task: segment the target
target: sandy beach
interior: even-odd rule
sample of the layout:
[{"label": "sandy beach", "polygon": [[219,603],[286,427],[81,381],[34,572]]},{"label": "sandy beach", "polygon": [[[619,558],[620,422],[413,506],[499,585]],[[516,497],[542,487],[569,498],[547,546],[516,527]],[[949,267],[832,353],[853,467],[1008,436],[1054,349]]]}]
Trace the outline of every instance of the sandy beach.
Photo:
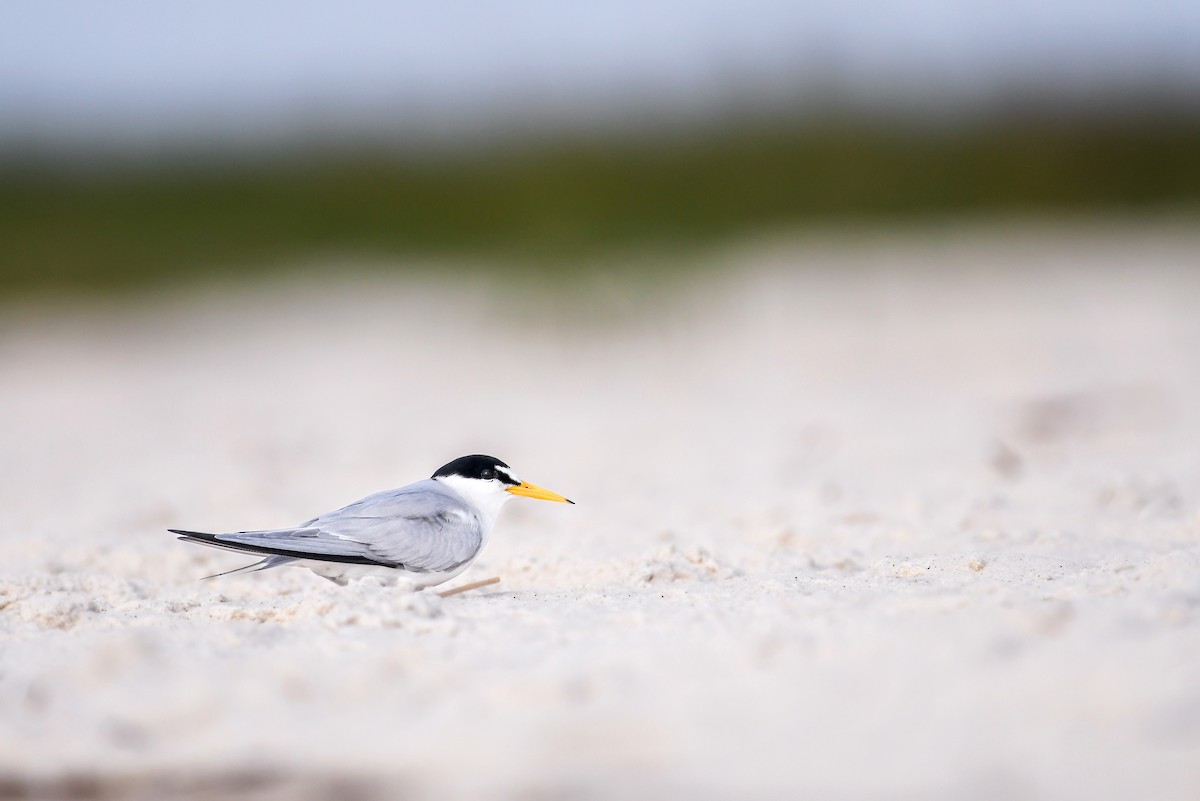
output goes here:
[{"label": "sandy beach", "polygon": [[[1200,234],[1184,225],[1095,224],[1057,227],[1021,225],[768,239],[709,254],[691,278],[668,284],[601,270],[584,283],[534,291],[530,283],[348,270],[340,281],[298,275],[237,287],[205,286],[92,302],[8,303],[0,316],[0,798],[450,798],[1194,799],[1200,796]],[[446,599],[362,583],[343,588],[295,568],[200,582],[249,560],[175,541],[167,527],[220,531],[283,526],[428,474],[452,457],[477,452],[498,455],[529,480],[572,497],[576,507],[517,500],[506,509],[485,554],[456,584],[499,575],[500,584]]]}]

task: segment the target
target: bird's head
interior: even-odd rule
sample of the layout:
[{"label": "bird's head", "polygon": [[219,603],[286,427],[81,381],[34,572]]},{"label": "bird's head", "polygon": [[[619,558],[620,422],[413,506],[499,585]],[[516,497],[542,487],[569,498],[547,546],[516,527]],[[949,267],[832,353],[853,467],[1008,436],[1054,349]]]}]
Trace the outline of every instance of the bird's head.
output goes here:
[{"label": "bird's head", "polygon": [[449,486],[469,501],[483,509],[497,511],[506,502],[516,496],[574,504],[570,500],[556,493],[521,480],[507,464],[493,457],[484,455],[470,455],[453,460],[435,472],[432,478]]}]

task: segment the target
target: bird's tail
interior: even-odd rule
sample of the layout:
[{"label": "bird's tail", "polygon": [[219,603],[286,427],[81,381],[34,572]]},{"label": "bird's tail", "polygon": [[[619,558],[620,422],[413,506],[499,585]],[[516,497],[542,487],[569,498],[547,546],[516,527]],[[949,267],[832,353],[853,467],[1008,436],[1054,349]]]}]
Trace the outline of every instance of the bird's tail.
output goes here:
[{"label": "bird's tail", "polygon": [[[181,540],[226,550],[242,552],[254,552],[254,548],[247,548],[236,543],[216,540],[215,535],[171,529],[170,532],[178,535]],[[269,555],[258,562],[228,571],[204,577],[202,580],[237,574],[255,572],[285,565],[298,560],[294,557],[283,555]]]},{"label": "bird's tail", "polygon": [[255,572],[285,565],[290,563],[296,561],[294,558],[276,555],[272,555],[255,563],[231,570],[203,577],[201,580],[213,579],[214,578],[238,574]]}]

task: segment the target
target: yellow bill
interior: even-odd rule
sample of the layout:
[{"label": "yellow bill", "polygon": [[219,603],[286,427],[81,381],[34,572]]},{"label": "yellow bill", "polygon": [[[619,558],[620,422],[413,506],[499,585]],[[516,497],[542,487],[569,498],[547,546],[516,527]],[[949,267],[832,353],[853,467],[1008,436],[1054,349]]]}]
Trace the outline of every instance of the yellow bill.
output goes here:
[{"label": "yellow bill", "polygon": [[549,490],[539,487],[528,482],[523,481],[518,485],[506,488],[508,492],[515,495],[550,501],[561,502],[572,504],[575,503],[565,497]]}]

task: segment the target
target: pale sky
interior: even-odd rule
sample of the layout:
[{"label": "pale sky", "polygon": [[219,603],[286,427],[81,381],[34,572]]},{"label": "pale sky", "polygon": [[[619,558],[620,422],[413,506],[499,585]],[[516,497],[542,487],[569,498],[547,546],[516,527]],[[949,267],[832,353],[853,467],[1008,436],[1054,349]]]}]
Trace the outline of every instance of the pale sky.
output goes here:
[{"label": "pale sky", "polygon": [[528,0],[405,3],[368,0],[329,2],[221,0],[188,3],[141,0],[5,0],[0,6],[0,135],[18,128],[76,136],[168,133],[175,130],[230,132],[285,128],[298,120],[331,128],[370,118],[454,120],[549,112],[564,108],[593,115],[632,104],[689,108],[754,87],[756,91],[801,91],[811,85],[865,105],[907,102],[917,94],[944,104],[967,103],[1007,85],[1037,85],[1072,91],[1151,80],[1200,95],[1200,3],[1187,0],[1128,2],[1113,0],[908,0],[781,2],[774,0],[609,0],[592,3]]}]

